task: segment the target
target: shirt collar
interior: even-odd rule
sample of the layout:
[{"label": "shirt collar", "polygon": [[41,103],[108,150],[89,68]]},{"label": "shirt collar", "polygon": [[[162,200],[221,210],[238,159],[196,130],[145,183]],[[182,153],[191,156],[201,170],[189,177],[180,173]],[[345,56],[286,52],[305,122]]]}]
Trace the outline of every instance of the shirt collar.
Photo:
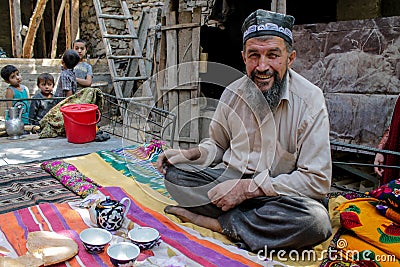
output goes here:
[{"label": "shirt collar", "polygon": [[278,107],[280,106],[282,101],[285,100],[287,101],[290,106],[289,94],[290,78],[290,73],[289,75],[290,70],[288,67],[288,70],[286,74],[286,83],[283,89],[283,90],[280,102],[278,105]]}]

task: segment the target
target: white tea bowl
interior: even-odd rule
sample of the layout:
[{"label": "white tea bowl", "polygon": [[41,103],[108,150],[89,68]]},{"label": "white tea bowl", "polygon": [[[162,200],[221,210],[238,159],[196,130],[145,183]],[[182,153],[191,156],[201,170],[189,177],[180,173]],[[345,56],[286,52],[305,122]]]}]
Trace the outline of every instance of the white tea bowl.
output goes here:
[{"label": "white tea bowl", "polygon": [[87,251],[88,252],[92,254],[97,254],[102,252],[107,244],[112,240],[112,234],[106,230],[99,228],[87,228],[81,232],[79,236],[84,246]]},{"label": "white tea bowl", "polygon": [[156,245],[160,243],[160,239],[161,237],[159,233],[155,228],[147,227],[139,227],[133,229],[128,232],[128,236],[132,243],[136,245],[142,250],[147,250],[152,248]]},{"label": "white tea bowl", "polygon": [[133,265],[140,253],[140,250],[138,246],[129,242],[120,242],[111,245],[108,247],[107,252],[111,262],[114,266],[133,266]]}]

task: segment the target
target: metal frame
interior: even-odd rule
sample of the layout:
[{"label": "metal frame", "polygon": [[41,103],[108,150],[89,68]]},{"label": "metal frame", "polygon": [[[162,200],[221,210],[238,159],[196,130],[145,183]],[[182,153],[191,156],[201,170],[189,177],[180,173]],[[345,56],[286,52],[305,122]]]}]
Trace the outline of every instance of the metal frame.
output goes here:
[{"label": "metal frame", "polygon": [[154,139],[158,140],[168,141],[171,148],[174,142],[175,129],[176,125],[176,115],[168,111],[149,105],[135,101],[134,98],[119,98],[115,96],[104,93],[102,93],[104,101],[103,111],[101,116],[102,118],[99,124],[102,130],[116,136],[138,143],[148,142]]}]

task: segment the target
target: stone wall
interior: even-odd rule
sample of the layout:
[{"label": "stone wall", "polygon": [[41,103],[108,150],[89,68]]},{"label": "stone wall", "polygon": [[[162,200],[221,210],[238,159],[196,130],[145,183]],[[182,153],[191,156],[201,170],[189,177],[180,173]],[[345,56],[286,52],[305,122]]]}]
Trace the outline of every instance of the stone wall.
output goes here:
[{"label": "stone wall", "polygon": [[376,146],[383,132],[390,122],[395,102],[400,91],[400,16],[374,19],[351,21],[323,24],[301,25],[295,27],[294,36],[297,58],[294,64],[293,68],[321,88],[325,94],[331,122],[331,136],[338,139],[357,144]]},{"label": "stone wall", "polygon": [[[89,57],[96,58],[105,58],[105,51],[101,37],[101,34],[97,20],[96,13],[92,0],[81,2],[80,10],[81,38],[86,40],[89,44]],[[140,3],[141,2],[130,0],[132,1],[127,1],[129,9],[133,17],[135,27],[137,30],[142,12],[149,12],[152,18],[151,21],[155,23],[157,14],[164,4],[161,2],[156,0],[152,0]],[[107,14],[118,14],[120,11],[120,6],[118,2],[114,0],[105,0],[100,2],[103,8],[103,12]],[[125,23],[113,20],[113,24],[108,26],[107,29],[111,29],[110,34],[117,32],[122,34],[121,29],[125,29]],[[116,41],[111,43],[115,50],[124,49],[128,49],[126,42],[120,41]],[[156,25],[150,25],[154,27]]]}]

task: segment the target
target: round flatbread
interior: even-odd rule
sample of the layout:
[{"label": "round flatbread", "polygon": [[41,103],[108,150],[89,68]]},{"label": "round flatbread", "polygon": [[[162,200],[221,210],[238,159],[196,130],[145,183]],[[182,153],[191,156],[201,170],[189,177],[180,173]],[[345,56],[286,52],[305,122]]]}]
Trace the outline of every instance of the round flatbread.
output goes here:
[{"label": "round flatbread", "polygon": [[46,266],[58,263],[63,262],[75,256],[78,252],[78,244],[74,240],[70,238],[54,232],[46,231],[29,232],[26,247],[27,245],[28,252],[37,257],[42,259],[44,263],[44,266]]},{"label": "round flatbread", "polygon": [[42,259],[29,254],[25,254],[27,255],[20,256],[16,258],[4,257],[0,257],[0,266],[11,267],[39,267],[44,266],[44,263]]}]

